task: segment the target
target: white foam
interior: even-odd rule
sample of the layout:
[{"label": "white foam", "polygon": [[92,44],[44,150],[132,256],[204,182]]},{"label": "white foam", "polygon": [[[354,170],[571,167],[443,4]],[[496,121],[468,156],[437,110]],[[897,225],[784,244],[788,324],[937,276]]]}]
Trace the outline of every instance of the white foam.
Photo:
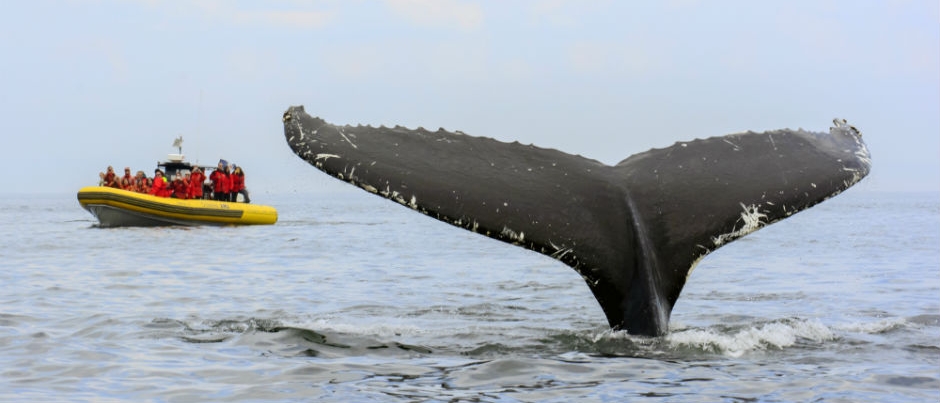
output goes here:
[{"label": "white foam", "polygon": [[359,335],[367,335],[382,338],[392,338],[399,337],[403,335],[411,336],[433,334],[434,330],[423,329],[415,325],[404,323],[392,323],[370,324],[338,322],[325,318],[320,318],[310,322],[301,322],[297,324],[298,327],[310,329],[314,329],[318,331],[333,332],[342,334]]},{"label": "white foam", "polygon": [[674,332],[665,337],[668,342],[675,347],[687,346],[717,352],[734,357],[740,356],[748,352],[762,350],[769,348],[784,348],[792,346],[800,339],[807,339],[815,341],[833,340],[835,336],[829,328],[817,321],[799,321],[775,322],[740,330],[735,333],[722,332],[714,329],[693,329]]},{"label": "white foam", "polygon": [[857,323],[845,324],[836,326],[837,330],[854,333],[877,334],[886,332],[901,327],[908,322],[903,318],[887,318],[871,323]]}]

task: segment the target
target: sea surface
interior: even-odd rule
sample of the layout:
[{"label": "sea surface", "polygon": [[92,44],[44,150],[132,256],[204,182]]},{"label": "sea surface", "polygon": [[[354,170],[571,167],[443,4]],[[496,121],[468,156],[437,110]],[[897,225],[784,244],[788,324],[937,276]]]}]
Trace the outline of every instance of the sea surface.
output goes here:
[{"label": "sea surface", "polygon": [[75,194],[3,196],[0,206],[0,401],[178,402],[309,401],[571,402],[575,401],[756,402],[940,402],[940,195],[933,193],[883,193],[853,190],[734,242],[705,258],[694,271],[672,314],[669,335],[655,339],[610,331],[600,308],[578,274],[555,260],[450,226],[352,188],[349,192],[255,194],[252,201],[277,206],[281,217],[276,225],[252,227],[97,228],[93,217],[78,206]]}]

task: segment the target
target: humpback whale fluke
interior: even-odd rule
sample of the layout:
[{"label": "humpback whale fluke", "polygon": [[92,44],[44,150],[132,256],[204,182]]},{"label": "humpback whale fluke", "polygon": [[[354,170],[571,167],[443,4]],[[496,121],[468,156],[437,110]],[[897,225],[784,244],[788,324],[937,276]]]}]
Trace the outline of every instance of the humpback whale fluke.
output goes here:
[{"label": "humpback whale fluke", "polygon": [[827,133],[787,130],[741,133],[677,143],[669,147],[635,154],[613,166],[556,150],[437,130],[333,125],[307,114],[301,105],[289,108],[283,115],[285,137],[294,153],[319,169],[339,179],[450,224],[541,253],[561,261],[581,274],[602,308],[611,327],[640,335],[658,336],[666,333],[670,312],[695,264],[710,252],[742,236],[819,203],[847,189],[868,174],[872,162],[859,132],[841,120]]}]

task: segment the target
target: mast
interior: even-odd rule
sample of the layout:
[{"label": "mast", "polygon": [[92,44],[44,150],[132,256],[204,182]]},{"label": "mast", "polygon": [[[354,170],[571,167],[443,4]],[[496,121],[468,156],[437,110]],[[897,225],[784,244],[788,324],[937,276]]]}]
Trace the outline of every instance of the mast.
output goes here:
[{"label": "mast", "polygon": [[174,139],[173,146],[178,148],[178,154],[182,155],[182,148],[183,139],[181,134],[178,138]]}]

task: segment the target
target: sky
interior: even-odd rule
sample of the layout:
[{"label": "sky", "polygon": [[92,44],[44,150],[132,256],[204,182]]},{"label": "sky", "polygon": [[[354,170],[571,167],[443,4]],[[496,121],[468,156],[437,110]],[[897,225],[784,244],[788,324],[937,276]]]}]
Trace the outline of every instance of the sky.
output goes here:
[{"label": "sky", "polygon": [[940,191],[940,7],[936,0],[664,1],[545,0],[471,1],[454,0],[316,1],[35,0],[0,2],[0,130],[4,142],[0,193],[69,193],[95,183],[108,164],[152,173],[157,161],[176,151],[172,139],[183,136],[183,151],[189,161],[213,166],[221,157],[244,167],[253,199],[266,192],[342,191],[349,187],[314,169],[292,154],[284,139],[281,115],[290,105],[304,105],[308,113],[334,123],[438,128],[552,148],[613,164],[633,154],[683,141],[749,130],[760,131],[787,128],[827,131],[834,117],[844,118],[861,130],[872,154],[873,173],[857,186],[862,191]]}]

